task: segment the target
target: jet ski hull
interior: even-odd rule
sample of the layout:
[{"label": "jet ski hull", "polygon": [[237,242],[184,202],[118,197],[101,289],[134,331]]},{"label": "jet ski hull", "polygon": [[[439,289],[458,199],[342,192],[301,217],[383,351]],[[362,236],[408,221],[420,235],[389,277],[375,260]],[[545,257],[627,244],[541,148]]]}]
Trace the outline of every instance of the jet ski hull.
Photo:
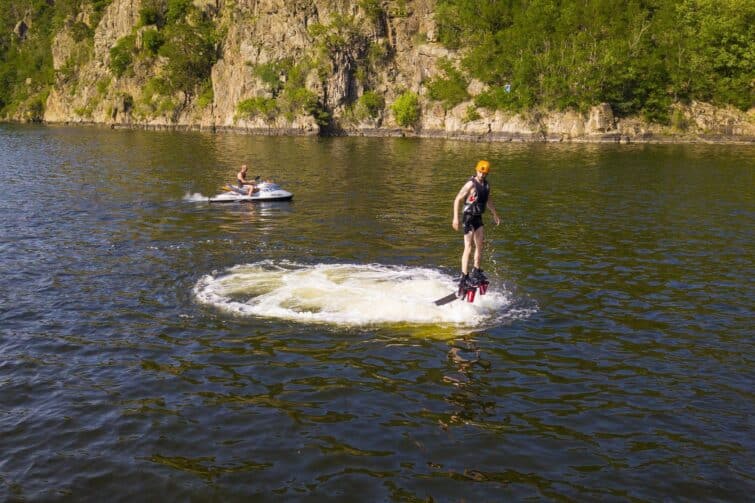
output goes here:
[{"label": "jet ski hull", "polygon": [[293,194],[280,188],[277,184],[267,182],[259,185],[259,191],[249,196],[244,189],[233,186],[225,186],[228,191],[207,199],[211,203],[250,202],[286,201],[290,201],[293,197]]}]

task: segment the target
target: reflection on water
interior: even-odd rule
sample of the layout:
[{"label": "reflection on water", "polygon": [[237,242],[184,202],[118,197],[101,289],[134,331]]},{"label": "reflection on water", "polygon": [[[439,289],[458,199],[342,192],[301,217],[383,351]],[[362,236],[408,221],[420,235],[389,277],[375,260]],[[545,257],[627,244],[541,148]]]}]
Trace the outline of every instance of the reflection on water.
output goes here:
[{"label": "reflection on water", "polygon": [[485,387],[480,376],[490,369],[490,361],[481,356],[481,351],[474,337],[469,336],[463,339],[454,340],[448,353],[448,361],[454,371],[444,375],[443,379],[454,387],[454,391],[450,393],[447,399],[453,410],[450,415],[448,424],[439,419],[439,423],[446,429],[450,424],[456,425],[477,422],[481,423],[493,415],[496,402],[485,396]]},{"label": "reflection on water", "polygon": [[[199,501],[364,499],[369,501],[628,500],[655,501],[665,499],[747,501],[752,491],[753,346],[755,150],[748,146],[478,144],[407,139],[343,138],[282,138],[56,127],[0,126],[0,501],[121,498]],[[451,229],[451,202],[480,157],[492,161],[492,195],[504,223],[487,227],[483,266],[494,285],[486,297],[437,307],[431,302],[453,290],[463,239]],[[233,178],[241,163],[295,193],[291,203],[213,205],[199,200]]]}]

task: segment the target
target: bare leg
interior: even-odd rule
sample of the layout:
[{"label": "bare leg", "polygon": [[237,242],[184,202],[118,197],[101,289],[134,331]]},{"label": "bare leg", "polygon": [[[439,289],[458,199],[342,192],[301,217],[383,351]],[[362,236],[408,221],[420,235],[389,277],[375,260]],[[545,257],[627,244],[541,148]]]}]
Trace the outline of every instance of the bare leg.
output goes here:
[{"label": "bare leg", "polygon": [[464,235],[464,250],[462,255],[461,266],[461,270],[463,275],[468,274],[468,263],[469,257],[471,253],[474,232],[469,232]]},{"label": "bare leg", "polygon": [[474,243],[475,247],[474,258],[474,268],[480,269],[482,250],[484,242],[484,227],[482,226],[473,232]]}]

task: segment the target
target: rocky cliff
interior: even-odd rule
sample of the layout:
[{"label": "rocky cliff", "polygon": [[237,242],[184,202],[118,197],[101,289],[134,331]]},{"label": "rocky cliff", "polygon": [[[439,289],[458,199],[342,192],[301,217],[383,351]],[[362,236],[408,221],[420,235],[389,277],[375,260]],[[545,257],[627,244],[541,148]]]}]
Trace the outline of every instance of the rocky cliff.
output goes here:
[{"label": "rocky cliff", "polygon": [[[628,141],[725,137],[750,142],[755,138],[755,114],[698,103],[676,107],[671,126],[650,125],[638,118],[615,118],[609,104],[597,104],[587,113],[574,112],[514,114],[474,107],[474,97],[485,89],[479,81],[465,82],[469,99],[449,107],[431,98],[428,83],[444,76],[444,68],[457,66],[461,56],[437,43],[433,15],[435,0],[408,0],[379,2],[335,0],[193,0],[192,13],[184,22],[190,27],[209,20],[214,28],[208,76],[180,89],[165,84],[177,80],[170,76],[171,60],[159,51],[148,51],[163,29],[144,17],[145,0],[113,0],[92,30],[93,39],[76,37],[76,26],[91,24],[92,16],[86,9],[66,21],[65,26],[55,36],[52,49],[56,79],[45,105],[44,120],[53,123],[99,123],[119,127],[231,129],[259,134],[294,134],[411,135],[485,140]],[[128,67],[121,72],[114,63],[115,48],[123,45],[128,40]],[[404,117],[398,99],[415,97],[405,103],[412,115]]]}]

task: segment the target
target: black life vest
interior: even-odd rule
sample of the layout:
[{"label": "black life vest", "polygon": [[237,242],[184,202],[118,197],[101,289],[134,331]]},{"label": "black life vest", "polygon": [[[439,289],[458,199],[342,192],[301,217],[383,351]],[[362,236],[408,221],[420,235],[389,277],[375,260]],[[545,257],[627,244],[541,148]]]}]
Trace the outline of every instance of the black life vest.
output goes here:
[{"label": "black life vest", "polygon": [[474,175],[470,180],[474,183],[474,194],[470,195],[467,200],[464,209],[464,213],[475,215],[482,215],[485,210],[489,195],[490,189],[488,182],[485,179],[481,184]]}]

